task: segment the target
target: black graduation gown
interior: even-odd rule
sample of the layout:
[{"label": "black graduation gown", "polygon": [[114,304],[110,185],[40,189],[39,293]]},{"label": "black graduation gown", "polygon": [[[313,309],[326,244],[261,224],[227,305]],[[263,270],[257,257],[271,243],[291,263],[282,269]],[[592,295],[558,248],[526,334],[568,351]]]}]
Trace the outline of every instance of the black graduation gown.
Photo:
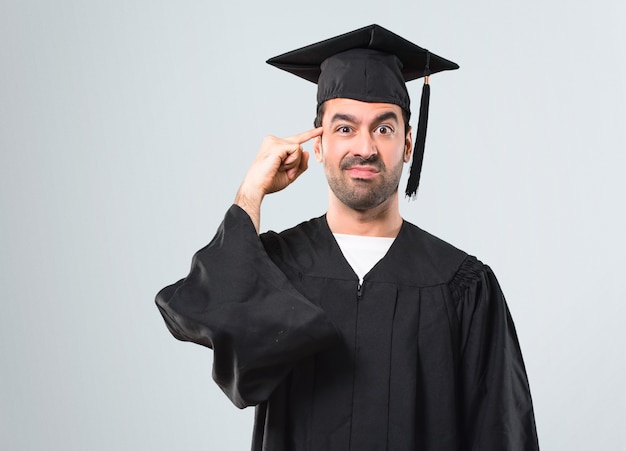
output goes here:
[{"label": "black graduation gown", "polygon": [[258,236],[246,212],[232,205],[211,244],[196,253],[188,276],[158,293],[156,301],[170,331],[178,339],[196,342],[214,349],[213,378],[237,407],[256,406],[253,451],[336,451],[400,450],[451,451],[468,450],[505,451],[538,449],[533,411],[526,374],[514,326],[497,280],[488,266],[406,221],[387,254],[365,277],[362,286],[341,252],[323,216],[278,234],[270,232]]}]

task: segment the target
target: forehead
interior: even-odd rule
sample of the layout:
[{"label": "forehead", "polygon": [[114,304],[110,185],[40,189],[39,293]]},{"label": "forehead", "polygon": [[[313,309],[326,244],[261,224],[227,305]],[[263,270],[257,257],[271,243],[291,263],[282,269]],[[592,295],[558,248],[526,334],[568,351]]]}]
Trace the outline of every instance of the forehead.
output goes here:
[{"label": "forehead", "polygon": [[324,101],[324,117],[331,119],[336,115],[346,115],[351,116],[360,121],[372,120],[384,114],[391,113],[395,113],[397,120],[401,121],[402,117],[402,109],[397,105],[389,103],[384,103],[366,102],[344,98],[335,98]]}]

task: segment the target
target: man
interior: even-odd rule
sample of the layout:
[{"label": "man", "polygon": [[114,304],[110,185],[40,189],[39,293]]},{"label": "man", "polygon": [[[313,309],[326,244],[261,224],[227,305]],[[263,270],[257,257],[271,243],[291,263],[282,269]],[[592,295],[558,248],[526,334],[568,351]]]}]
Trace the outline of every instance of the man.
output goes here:
[{"label": "man", "polygon": [[[290,451],[369,450],[538,450],[529,389],[517,338],[503,295],[491,270],[479,261],[403,220],[398,210],[398,185],[404,164],[411,159],[413,141],[406,81],[458,66],[374,25],[276,57],[268,62],[318,84],[318,113],[315,129],[284,139],[266,137],[213,241],[195,255],[189,276],[157,294],[157,304],[173,336],[207,346],[214,350],[213,378],[237,407],[257,406],[252,450]],[[316,160],[323,164],[329,187],[328,213],[279,234],[269,232],[259,235],[263,196],[285,188],[307,169],[309,156],[301,144],[312,140]],[[408,193],[414,194],[419,180],[429,91],[425,89]]]}]

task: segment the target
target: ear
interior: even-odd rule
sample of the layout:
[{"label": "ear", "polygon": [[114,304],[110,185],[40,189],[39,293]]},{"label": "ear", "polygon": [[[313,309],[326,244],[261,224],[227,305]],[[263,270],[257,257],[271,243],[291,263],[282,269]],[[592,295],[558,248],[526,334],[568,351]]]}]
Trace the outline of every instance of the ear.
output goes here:
[{"label": "ear", "polygon": [[407,163],[410,161],[413,148],[412,143],[412,127],[409,127],[409,129],[406,135],[405,139],[404,158],[404,162]]},{"label": "ear", "polygon": [[313,145],[315,156],[316,161],[320,162],[321,164],[323,161],[323,152],[322,141],[320,136],[319,136],[314,139]]}]

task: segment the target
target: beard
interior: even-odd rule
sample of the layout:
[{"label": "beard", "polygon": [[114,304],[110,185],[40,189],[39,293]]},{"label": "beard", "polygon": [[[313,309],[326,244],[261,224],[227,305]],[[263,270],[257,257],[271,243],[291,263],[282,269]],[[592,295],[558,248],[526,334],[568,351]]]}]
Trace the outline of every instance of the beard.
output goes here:
[{"label": "beard", "polygon": [[[389,170],[381,159],[375,156],[366,160],[359,157],[347,157],[341,162],[339,171],[332,171],[328,168],[325,169],[328,184],[335,196],[345,205],[357,211],[365,211],[379,206],[397,192],[404,162],[401,160]],[[378,176],[373,179],[353,179],[344,172],[354,166],[369,166],[378,170]]]}]

